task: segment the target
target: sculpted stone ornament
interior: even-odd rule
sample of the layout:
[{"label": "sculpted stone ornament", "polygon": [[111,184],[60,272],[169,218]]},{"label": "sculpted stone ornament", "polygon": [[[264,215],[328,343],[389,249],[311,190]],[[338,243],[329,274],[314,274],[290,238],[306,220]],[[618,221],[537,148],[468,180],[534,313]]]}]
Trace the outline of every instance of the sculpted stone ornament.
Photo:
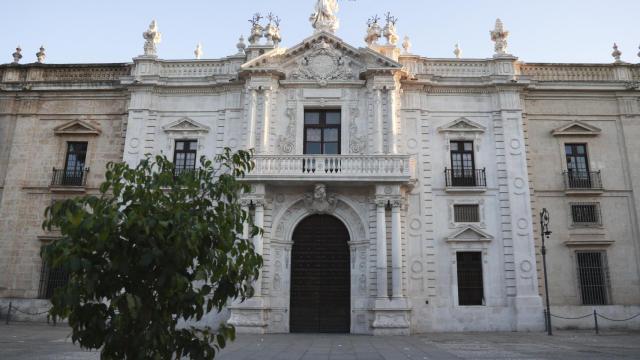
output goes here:
[{"label": "sculpted stone ornament", "polygon": [[289,122],[287,126],[286,134],[284,136],[282,135],[279,136],[279,142],[278,146],[281,152],[285,154],[289,154],[295,151],[296,124],[295,112],[295,108],[287,108],[286,113],[287,117],[289,118]]},{"label": "sculpted stone ornament", "polygon": [[202,52],[202,47],[201,43],[198,43],[196,48],[194,52],[194,54],[196,59],[200,59],[202,55],[203,51]]},{"label": "sculpted stone ornament", "polygon": [[365,41],[369,47],[377,43],[382,35],[382,30],[378,23],[379,17],[376,15],[367,20],[367,26],[368,24],[367,34],[365,38]]},{"label": "sculpted stone ornament", "polygon": [[13,58],[13,64],[18,64],[23,56],[22,56],[21,52],[22,50],[20,46],[17,46],[16,50],[17,51],[12,54]]},{"label": "sculpted stone ornament", "polygon": [[263,35],[264,27],[259,23],[262,18],[263,18],[261,14],[259,13],[255,13],[257,14],[254,14],[251,20],[248,21],[252,24],[250,35],[248,39],[250,45],[254,45],[258,44]]},{"label": "sculpted stone ornament", "polygon": [[613,51],[611,55],[614,57],[615,61],[615,63],[622,63],[621,56],[622,54],[618,47],[617,43],[614,43],[613,46]]},{"label": "sculpted stone ornament", "polygon": [[326,214],[331,213],[336,209],[337,201],[334,194],[327,194],[326,187],[324,184],[316,184],[312,193],[306,193],[304,199],[304,203],[307,208],[309,212],[317,214]]},{"label": "sculpted stone ornament", "polygon": [[148,30],[143,33],[143,38],[145,39],[144,50],[144,56],[156,56],[156,47],[161,41],[161,34],[158,30],[156,20],[153,20],[149,26]]},{"label": "sculpted stone ornament", "polygon": [[269,22],[264,31],[264,35],[266,38],[268,44],[272,44],[277,48],[282,39],[280,34],[280,30],[279,26],[281,21],[279,17],[276,16],[271,13],[269,13],[267,17]]},{"label": "sculpted stone ornament", "polygon": [[496,21],[494,30],[490,32],[491,40],[495,42],[495,55],[499,56],[502,55],[506,55],[507,45],[508,47],[507,39],[509,35],[509,31],[505,31],[502,21],[498,18]]},{"label": "sculpted stone ornament", "polygon": [[411,51],[412,44],[409,37],[407,36],[405,36],[402,45],[403,49],[405,54],[410,54],[410,49]]},{"label": "sculpted stone ornament", "polygon": [[352,154],[360,154],[364,152],[366,147],[366,136],[358,136],[358,130],[357,121],[359,114],[359,108],[355,107],[351,109],[352,117],[349,130],[349,149]]},{"label": "sculpted stone ornament", "polygon": [[456,59],[460,59],[462,54],[462,52],[461,48],[460,48],[458,43],[456,43],[454,47],[454,51],[453,52],[456,58]]},{"label": "sculpted stone ornament", "polygon": [[46,57],[45,50],[44,46],[42,45],[39,50],[40,51],[36,53],[37,61],[39,63],[44,63]]},{"label": "sculpted stone ornament", "polygon": [[316,4],[314,13],[310,16],[309,20],[316,33],[323,31],[334,33],[339,27],[339,21],[336,14],[339,10],[337,0],[318,0]]},{"label": "sculpted stone ornament", "polygon": [[246,45],[244,41],[244,37],[241,35],[236,45],[238,52],[237,54],[240,55],[244,55],[245,53]]},{"label": "sculpted stone ornament", "polygon": [[398,18],[392,16],[390,12],[386,12],[386,24],[383,30],[383,35],[387,40],[387,44],[392,45],[396,45],[399,37],[398,37],[396,29],[396,25]]},{"label": "sculpted stone ornament", "polygon": [[300,59],[298,63],[298,67],[292,74],[293,79],[302,79],[315,80],[322,85],[326,85],[327,80],[349,80],[355,77],[348,61],[344,59],[342,53],[334,48],[323,39],[314,44],[310,53]]}]

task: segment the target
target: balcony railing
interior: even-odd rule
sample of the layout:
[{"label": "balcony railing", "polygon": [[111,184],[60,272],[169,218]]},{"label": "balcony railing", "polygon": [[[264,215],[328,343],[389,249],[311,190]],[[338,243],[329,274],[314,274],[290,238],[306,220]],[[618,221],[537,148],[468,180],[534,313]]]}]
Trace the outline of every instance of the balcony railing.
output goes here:
[{"label": "balcony railing", "polygon": [[193,173],[197,170],[195,168],[187,167],[177,167],[173,169],[174,175],[175,177],[179,176],[183,174],[192,173]]},{"label": "balcony railing", "polygon": [[580,171],[564,171],[563,174],[564,175],[565,187],[566,190],[602,190],[603,188],[601,178],[601,171],[594,172]]},{"label": "balcony railing", "polygon": [[52,177],[51,186],[67,187],[68,186],[78,187],[82,187],[86,185],[87,172],[88,173],[90,168],[80,169],[59,169],[53,168],[53,173]]},{"label": "balcony railing", "polygon": [[486,187],[486,169],[451,169],[445,168],[445,179],[447,188],[456,187],[471,187],[482,188]]},{"label": "balcony railing", "polygon": [[328,181],[335,180],[357,181],[361,180],[392,181],[409,181],[414,175],[414,164],[410,155],[258,155],[254,157],[255,167],[248,175],[246,179],[283,180],[324,180]]}]

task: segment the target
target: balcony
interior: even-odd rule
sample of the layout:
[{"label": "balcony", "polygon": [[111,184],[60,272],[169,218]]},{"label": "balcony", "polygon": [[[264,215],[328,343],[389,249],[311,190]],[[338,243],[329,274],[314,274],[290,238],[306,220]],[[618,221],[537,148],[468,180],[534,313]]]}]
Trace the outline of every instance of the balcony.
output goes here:
[{"label": "balcony", "polygon": [[582,194],[589,195],[602,193],[604,190],[601,179],[601,171],[594,172],[582,171],[564,171],[563,174],[565,186],[565,192],[568,194]]},{"label": "balcony", "polygon": [[414,178],[415,162],[409,155],[258,155],[254,157],[255,168],[244,178],[251,181],[261,181],[315,182],[359,182],[363,183],[372,182],[383,182],[408,183]]},{"label": "balcony", "polygon": [[451,169],[445,168],[444,172],[445,174],[445,180],[446,186],[445,191],[450,192],[482,192],[486,190],[486,169]]},{"label": "balcony", "polygon": [[53,172],[50,187],[51,191],[84,191],[86,184],[86,178],[90,168],[80,169],[59,169],[53,168]]}]

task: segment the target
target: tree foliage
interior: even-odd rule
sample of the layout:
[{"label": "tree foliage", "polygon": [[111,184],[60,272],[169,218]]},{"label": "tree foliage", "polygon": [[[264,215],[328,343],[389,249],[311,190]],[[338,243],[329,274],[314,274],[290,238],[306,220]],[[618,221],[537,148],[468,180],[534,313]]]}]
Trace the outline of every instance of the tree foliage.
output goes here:
[{"label": "tree foliage", "polygon": [[[257,278],[262,259],[254,250],[251,241],[241,238],[243,223],[250,218],[239,205],[238,196],[247,190],[247,185],[237,180],[253,168],[252,153],[247,151],[233,152],[226,150],[214,160],[200,159],[200,168],[174,176],[174,165],[163,156],[147,157],[134,169],[123,163],[108,163],[105,182],[101,185],[99,195],[89,195],[57,202],[46,209],[44,229],[61,231],[61,238],[43,249],[42,258],[53,267],[62,267],[69,275],[68,285],[57,290],[53,296],[50,317],[67,319],[72,329],[72,340],[84,348],[101,349],[102,359],[167,359],[185,357],[201,359],[213,359],[217,351],[235,337],[235,328],[224,325],[217,329],[180,325],[181,320],[199,320],[211,310],[220,311],[230,299],[251,297],[253,290],[251,282]],[[251,236],[262,230],[251,225]]]}]

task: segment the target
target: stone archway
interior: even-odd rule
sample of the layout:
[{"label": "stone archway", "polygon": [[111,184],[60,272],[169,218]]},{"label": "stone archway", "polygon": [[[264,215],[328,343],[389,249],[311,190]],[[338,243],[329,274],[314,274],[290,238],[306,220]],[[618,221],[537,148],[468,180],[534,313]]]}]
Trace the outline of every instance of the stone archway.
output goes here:
[{"label": "stone archway", "polygon": [[311,215],[299,222],[293,233],[293,244],[291,258],[290,332],[348,333],[350,329],[350,303],[351,303],[349,234],[345,225],[338,218],[328,215]]}]

